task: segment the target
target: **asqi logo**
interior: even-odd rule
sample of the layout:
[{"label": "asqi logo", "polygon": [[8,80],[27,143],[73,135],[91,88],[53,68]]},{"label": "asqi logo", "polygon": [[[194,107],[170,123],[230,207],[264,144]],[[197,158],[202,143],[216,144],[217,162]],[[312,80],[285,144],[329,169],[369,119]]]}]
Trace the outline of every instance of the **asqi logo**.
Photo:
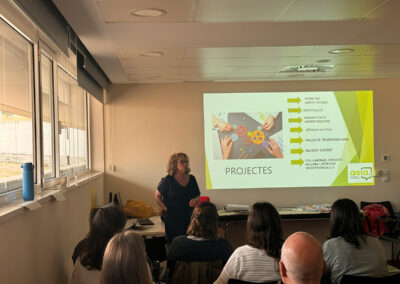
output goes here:
[{"label": "asqi logo", "polygon": [[348,166],[348,183],[373,183],[374,179],[373,178],[373,163],[349,163]]}]

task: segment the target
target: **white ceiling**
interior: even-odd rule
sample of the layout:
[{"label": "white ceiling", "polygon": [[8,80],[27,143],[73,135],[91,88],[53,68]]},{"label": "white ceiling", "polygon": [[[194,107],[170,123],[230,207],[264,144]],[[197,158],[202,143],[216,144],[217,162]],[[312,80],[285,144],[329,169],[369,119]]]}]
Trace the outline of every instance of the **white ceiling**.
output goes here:
[{"label": "white ceiling", "polygon": [[[113,83],[150,83],[196,81],[257,81],[374,78],[400,77],[400,0],[100,0],[53,0],[91,53]],[[327,71],[299,73],[282,72],[283,68],[294,65],[334,65],[333,69]],[[128,14],[131,9],[156,8],[166,10],[167,14],[160,17],[135,17]],[[339,48],[350,48],[355,50],[350,54],[332,54],[328,51]],[[139,54],[144,52],[164,52],[162,57],[144,57]]]}]

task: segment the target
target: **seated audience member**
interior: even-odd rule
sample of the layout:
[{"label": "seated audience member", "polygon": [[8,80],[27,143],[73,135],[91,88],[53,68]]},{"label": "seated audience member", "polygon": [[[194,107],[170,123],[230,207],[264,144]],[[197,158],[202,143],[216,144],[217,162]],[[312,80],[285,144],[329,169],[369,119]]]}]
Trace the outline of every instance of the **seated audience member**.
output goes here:
[{"label": "seated audience member", "polygon": [[327,264],[327,273],[330,277],[332,283],[339,283],[343,275],[351,275],[377,277],[387,276],[386,259],[384,248],[377,238],[366,235],[362,227],[362,221],[358,206],[351,199],[339,199],[332,205],[330,221],[331,227],[330,239],[326,241],[323,245],[324,256]]},{"label": "seated audience member", "polygon": [[153,283],[149,266],[146,259],[145,245],[142,237],[132,231],[125,231],[114,236],[109,242],[106,248],[104,256],[101,274],[101,284],[149,284]]},{"label": "seated audience member", "polygon": [[276,281],[281,279],[279,269],[280,250],[283,242],[281,221],[280,216],[274,206],[267,202],[261,203],[262,202],[253,204],[247,222],[247,244],[236,249],[224,267],[219,277],[213,284],[228,283],[228,279],[236,279],[244,281],[255,282],[262,283],[260,282]]},{"label": "seated audience member", "polygon": [[123,230],[126,222],[126,218],[124,213],[119,207],[112,205],[108,205],[101,208],[97,209],[90,223],[90,230],[87,236],[82,240],[78,244],[75,248],[72,256],[74,267],[71,284],[100,283],[100,275],[103,259],[104,252],[108,242],[115,234]]},{"label": "seated audience member", "polygon": [[219,236],[218,225],[218,214],[215,205],[209,202],[203,201],[193,210],[191,221],[187,230],[187,236],[179,236],[174,239],[168,251],[167,259],[169,263],[169,268],[173,267],[174,262],[179,261],[208,262],[220,260],[225,264],[226,262],[233,252],[233,248],[227,240]]},{"label": "seated audience member", "polygon": [[280,272],[282,277],[282,281],[286,284],[309,284],[320,283],[322,275],[325,269],[325,262],[323,256],[323,252],[320,244],[314,237],[307,233],[303,232],[297,232],[288,237],[282,247],[280,266]]}]

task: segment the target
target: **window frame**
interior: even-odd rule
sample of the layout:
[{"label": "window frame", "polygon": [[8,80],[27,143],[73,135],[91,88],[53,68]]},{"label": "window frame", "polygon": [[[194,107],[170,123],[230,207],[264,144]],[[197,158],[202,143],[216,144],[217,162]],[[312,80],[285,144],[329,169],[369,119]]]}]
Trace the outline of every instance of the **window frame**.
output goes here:
[{"label": "window frame", "polygon": [[[30,48],[29,63],[29,71],[28,69],[30,80],[30,91],[31,89],[30,97],[31,103],[30,107],[32,118],[31,117],[32,131],[32,162],[34,165],[33,174],[34,184],[38,184],[38,173],[37,166],[38,162],[37,155],[38,157],[37,148],[38,143],[37,138],[37,115],[36,90],[37,86],[36,65],[37,60],[36,53],[36,46],[34,42],[26,35],[21,31],[6,18],[0,14],[0,21],[7,28],[17,36],[29,44]],[[21,190],[21,186],[17,188],[14,188],[4,192],[0,192],[0,195],[6,195],[12,193],[16,191]],[[6,38],[7,42],[9,40]],[[18,181],[19,184],[19,178]]]},{"label": "window frame", "polygon": [[[39,109],[38,116],[39,120],[38,123],[40,131],[39,139],[40,141],[40,156],[39,160],[40,166],[40,184],[43,185],[45,181],[52,179],[57,178],[56,171],[56,155],[55,146],[56,148],[55,139],[55,101],[55,91],[54,84],[55,78],[54,74],[55,66],[55,60],[50,51],[46,46],[39,41],[38,48],[38,66],[39,70],[38,77],[39,86],[38,97],[38,103]],[[50,98],[50,108],[51,122],[51,145],[52,167],[52,175],[49,179],[45,177],[44,168],[44,142],[43,119],[43,100],[42,93],[43,95],[42,77],[43,73],[42,68],[42,64],[43,56],[47,58],[51,63],[51,88],[49,96]]]},{"label": "window frame", "polygon": [[[79,84],[77,78],[62,65],[58,62],[56,72],[57,72],[54,76],[55,83],[54,84],[54,96],[55,100],[56,120],[55,126],[57,130],[56,140],[57,153],[56,157],[58,157],[57,172],[57,177],[62,178],[67,178],[67,181],[73,177],[75,179],[81,175],[81,173],[85,174],[85,171],[91,171],[90,163],[91,157],[89,149],[90,147],[90,133],[89,129],[90,125],[89,106],[89,97],[90,93],[81,86]],[[59,116],[59,108],[58,93],[59,89],[58,85],[60,68],[68,76],[75,80],[77,88],[82,89],[84,95],[85,105],[85,116],[84,114],[85,122],[86,148],[86,158],[85,169],[75,171],[75,169],[72,170],[72,173],[68,173],[68,170],[64,171],[61,168],[60,162],[61,162],[60,137],[60,121],[58,120]]]},{"label": "window frame", "polygon": [[[90,101],[89,97],[90,93],[78,84],[77,78],[72,74],[77,72],[73,51],[68,58],[52,44],[51,40],[41,33],[36,25],[31,22],[23,27],[32,36],[33,40],[27,36],[0,13],[0,21],[9,27],[14,32],[25,40],[30,44],[29,66],[31,106],[32,118],[32,161],[34,164],[34,186],[35,190],[52,187],[56,185],[68,185],[65,182],[72,178],[75,182],[80,178],[85,177],[92,171],[91,166],[91,147],[90,143],[91,139],[90,130]],[[86,157],[85,169],[73,173],[66,176],[60,176],[60,150],[58,114],[58,67],[60,67],[76,80],[77,86],[83,90],[86,105],[84,119],[85,117],[86,153]],[[50,60],[52,69],[50,98],[52,127],[51,141],[52,161],[52,177],[45,179],[44,164],[44,147],[43,116],[42,77],[43,73],[41,65],[43,55]],[[22,194],[22,186],[5,192],[0,192],[0,205],[7,202],[21,198]],[[32,35],[28,29],[36,30]],[[68,69],[63,66],[63,64],[68,65]]]}]

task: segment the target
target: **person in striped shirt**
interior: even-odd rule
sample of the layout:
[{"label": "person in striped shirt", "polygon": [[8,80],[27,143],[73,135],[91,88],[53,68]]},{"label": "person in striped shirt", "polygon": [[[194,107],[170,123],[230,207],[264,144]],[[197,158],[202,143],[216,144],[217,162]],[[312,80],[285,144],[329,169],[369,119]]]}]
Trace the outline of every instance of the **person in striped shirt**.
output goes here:
[{"label": "person in striped shirt", "polygon": [[259,283],[271,281],[277,281],[281,279],[279,268],[280,252],[283,242],[283,237],[281,220],[279,214],[273,205],[267,202],[257,202],[252,207],[247,222],[247,244],[236,249],[228,260],[219,277],[213,284],[227,284],[229,279],[237,279],[239,280]]}]

